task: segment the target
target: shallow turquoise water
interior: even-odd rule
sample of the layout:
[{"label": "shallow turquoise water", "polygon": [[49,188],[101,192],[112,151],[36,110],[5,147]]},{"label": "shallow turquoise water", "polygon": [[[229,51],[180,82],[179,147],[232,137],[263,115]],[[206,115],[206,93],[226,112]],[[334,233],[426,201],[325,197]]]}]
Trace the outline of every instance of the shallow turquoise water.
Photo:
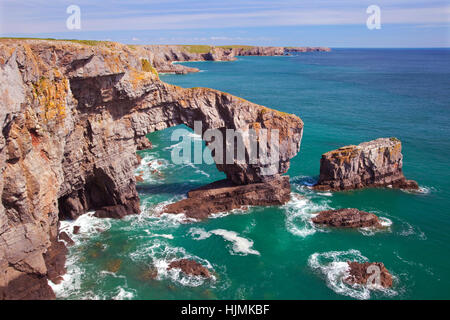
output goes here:
[{"label": "shallow turquoise water", "polygon": [[[77,224],[82,226],[81,233],[73,236],[77,244],[70,251],[66,281],[54,288],[60,298],[205,299],[444,299],[450,298],[450,203],[449,199],[450,117],[450,50],[379,50],[337,49],[330,53],[313,53],[290,57],[242,57],[236,62],[196,62],[187,65],[200,68],[203,72],[186,75],[162,75],[161,80],[185,87],[203,86],[222,90],[263,105],[299,115],[306,123],[300,152],[291,162],[292,199],[286,206],[265,208],[253,207],[249,211],[219,216],[204,222],[184,223],[177,216],[158,215],[163,204],[182,198],[188,190],[225,177],[212,165],[175,165],[170,162],[170,154],[177,142],[169,140],[173,128],[148,135],[155,147],[141,153],[145,160],[137,172],[142,171],[146,182],[139,184],[143,213],[120,221],[100,220],[85,214],[79,221],[63,223],[63,228]],[[315,193],[307,187],[318,178],[320,154],[342,146],[393,135],[403,141],[404,170],[406,177],[418,181],[423,190],[420,194],[387,189],[371,189],[359,191],[332,193]],[[316,229],[308,223],[312,213],[323,209],[353,207],[376,213],[392,226],[381,232]],[[343,285],[341,281],[343,261],[354,260],[382,261],[395,277],[394,287],[388,291],[368,291]],[[161,273],[153,280],[145,275],[151,265],[163,271],[170,260],[190,256],[209,267],[215,273],[215,279],[206,281],[173,273]]]}]

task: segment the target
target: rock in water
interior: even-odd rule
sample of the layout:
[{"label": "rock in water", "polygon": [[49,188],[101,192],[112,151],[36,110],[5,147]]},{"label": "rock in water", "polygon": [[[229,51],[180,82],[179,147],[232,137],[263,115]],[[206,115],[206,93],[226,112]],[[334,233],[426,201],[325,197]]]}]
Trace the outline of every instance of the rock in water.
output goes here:
[{"label": "rock in water", "polygon": [[164,212],[177,214],[184,213],[187,217],[197,219],[205,219],[214,213],[224,212],[244,207],[249,205],[268,206],[285,204],[290,198],[290,185],[288,176],[281,176],[271,181],[246,185],[236,185],[228,180],[221,180],[191,191],[188,194],[188,198],[166,206],[163,210]]},{"label": "rock in water", "polygon": [[[349,276],[343,281],[351,285],[357,284],[362,285],[373,285],[373,284],[382,286],[384,288],[391,288],[393,283],[392,276],[389,271],[385,268],[384,264],[380,262],[373,262],[375,263],[368,262],[364,263],[352,262],[348,262],[349,268]],[[370,280],[370,283],[367,281]]]},{"label": "rock in water", "polygon": [[75,244],[75,243],[66,232],[60,232],[59,237],[59,239],[65,241],[67,245],[67,246],[71,246]]},{"label": "rock in water", "polygon": [[177,260],[170,263],[168,267],[168,270],[175,269],[181,269],[182,272],[188,275],[197,276],[201,276],[206,278],[210,278],[212,276],[211,275],[208,269],[199,263],[194,260],[188,259],[180,259],[182,260]]},{"label": "rock in water", "polygon": [[383,227],[382,226],[377,216],[371,213],[366,212],[351,208],[346,209],[332,210],[319,212],[317,216],[311,219],[316,224],[327,225],[327,226],[347,228],[376,227],[377,228]]},{"label": "rock in water", "polygon": [[389,187],[405,189],[413,189],[417,190],[419,188],[417,182],[410,180],[406,180],[402,171],[403,159],[401,141],[395,138],[382,138],[368,142],[364,142],[357,146],[352,145],[343,147],[333,151],[328,152],[322,155],[320,166],[320,175],[318,183],[313,187],[317,190],[343,190],[356,189],[368,187]]}]

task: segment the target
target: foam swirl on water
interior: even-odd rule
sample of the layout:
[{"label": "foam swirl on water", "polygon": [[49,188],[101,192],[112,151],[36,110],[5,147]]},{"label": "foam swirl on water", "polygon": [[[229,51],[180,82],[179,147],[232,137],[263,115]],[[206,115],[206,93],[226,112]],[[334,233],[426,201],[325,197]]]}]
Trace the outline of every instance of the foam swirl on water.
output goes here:
[{"label": "foam swirl on water", "polygon": [[342,295],[349,296],[356,299],[365,300],[370,299],[372,291],[376,291],[388,296],[398,295],[396,291],[379,287],[370,287],[357,284],[350,285],[343,281],[350,275],[350,268],[347,262],[350,261],[355,261],[360,263],[367,262],[368,258],[362,255],[360,251],[352,249],[347,251],[332,251],[321,253],[315,253],[310,256],[308,260],[309,267],[320,274],[325,278],[327,286],[336,293]]}]

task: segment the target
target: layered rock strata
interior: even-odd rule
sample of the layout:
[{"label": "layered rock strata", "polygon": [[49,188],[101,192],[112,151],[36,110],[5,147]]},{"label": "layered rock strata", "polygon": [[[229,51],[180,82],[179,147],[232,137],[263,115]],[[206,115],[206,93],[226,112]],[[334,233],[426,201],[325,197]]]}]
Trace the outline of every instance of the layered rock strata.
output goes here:
[{"label": "layered rock strata", "polygon": [[320,174],[318,183],[313,188],[317,190],[341,190],[358,189],[368,187],[387,187],[407,189],[419,189],[417,182],[406,179],[402,171],[403,163],[402,146],[400,140],[393,138],[381,138],[376,140],[355,145],[346,146],[323,154],[320,163]]},{"label": "layered rock strata", "polygon": [[362,211],[352,208],[346,208],[348,209],[331,210],[323,211],[318,213],[312,220],[315,224],[324,225],[333,227],[348,228],[361,228],[370,227],[381,228],[382,226],[378,217],[374,214]]},{"label": "layered rock strata", "polygon": [[139,202],[134,171],[138,164],[136,149],[149,147],[143,140],[147,133],[181,124],[193,127],[194,121],[201,121],[204,130],[211,128],[245,130],[255,128],[280,129],[280,160],[265,165],[279,168],[270,176],[261,175],[261,164],[248,165],[237,163],[218,167],[236,184],[257,183],[276,178],[287,170],[290,160],[299,150],[303,124],[297,116],[281,113],[219,91],[203,88],[185,89],[161,82],[156,71],[150,62],[154,57],[150,49],[106,42],[97,44],[60,41],[16,40],[0,40],[0,124],[2,128],[0,139],[0,298],[54,298],[46,279],[56,279],[63,270],[56,271],[60,265],[60,253],[64,251],[58,238],[58,219],[74,219],[89,210],[96,210],[98,216],[121,216],[139,213]]},{"label": "layered rock strata", "polygon": [[178,214],[183,213],[187,217],[200,220],[208,218],[211,214],[230,211],[231,210],[253,205],[258,206],[266,206],[281,205],[290,200],[290,185],[288,176],[279,176],[263,183],[256,183],[244,185],[237,185],[229,180],[221,180],[188,192],[188,198],[166,206],[163,210],[164,212]]}]

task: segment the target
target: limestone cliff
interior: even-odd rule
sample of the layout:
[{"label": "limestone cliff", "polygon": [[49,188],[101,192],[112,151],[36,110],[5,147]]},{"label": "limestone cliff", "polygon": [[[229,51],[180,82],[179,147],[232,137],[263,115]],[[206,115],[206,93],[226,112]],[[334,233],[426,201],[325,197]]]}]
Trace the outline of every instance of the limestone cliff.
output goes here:
[{"label": "limestone cliff", "polygon": [[419,189],[416,182],[405,178],[402,170],[403,164],[402,146],[400,140],[393,138],[381,138],[368,142],[364,142],[357,146],[353,145],[343,147],[323,154],[320,163],[320,176],[317,184],[314,188],[320,190],[340,190],[357,189],[367,187],[387,187],[411,189]]},{"label": "limestone cliff", "polygon": [[113,212],[119,215],[139,213],[139,200],[136,188],[134,170],[137,165],[136,148],[146,146],[142,142],[147,133],[181,124],[192,127],[195,120],[202,121],[204,130],[211,128],[247,129],[256,127],[280,130],[280,156],[278,173],[268,177],[260,174],[260,165],[245,165],[241,164],[218,166],[234,184],[256,183],[276,178],[288,169],[290,160],[299,150],[302,135],[303,123],[297,116],[281,113],[219,91],[203,88],[185,89],[161,82],[152,62],[156,63],[159,51],[152,52],[151,47],[129,46],[113,43],[103,43],[26,40],[0,40],[0,122],[2,130],[0,137],[0,298],[50,298],[54,296],[47,282],[47,277],[57,281],[58,274],[65,271],[61,257],[66,252],[63,243],[58,240],[58,220],[66,218],[75,218],[88,210]]}]

